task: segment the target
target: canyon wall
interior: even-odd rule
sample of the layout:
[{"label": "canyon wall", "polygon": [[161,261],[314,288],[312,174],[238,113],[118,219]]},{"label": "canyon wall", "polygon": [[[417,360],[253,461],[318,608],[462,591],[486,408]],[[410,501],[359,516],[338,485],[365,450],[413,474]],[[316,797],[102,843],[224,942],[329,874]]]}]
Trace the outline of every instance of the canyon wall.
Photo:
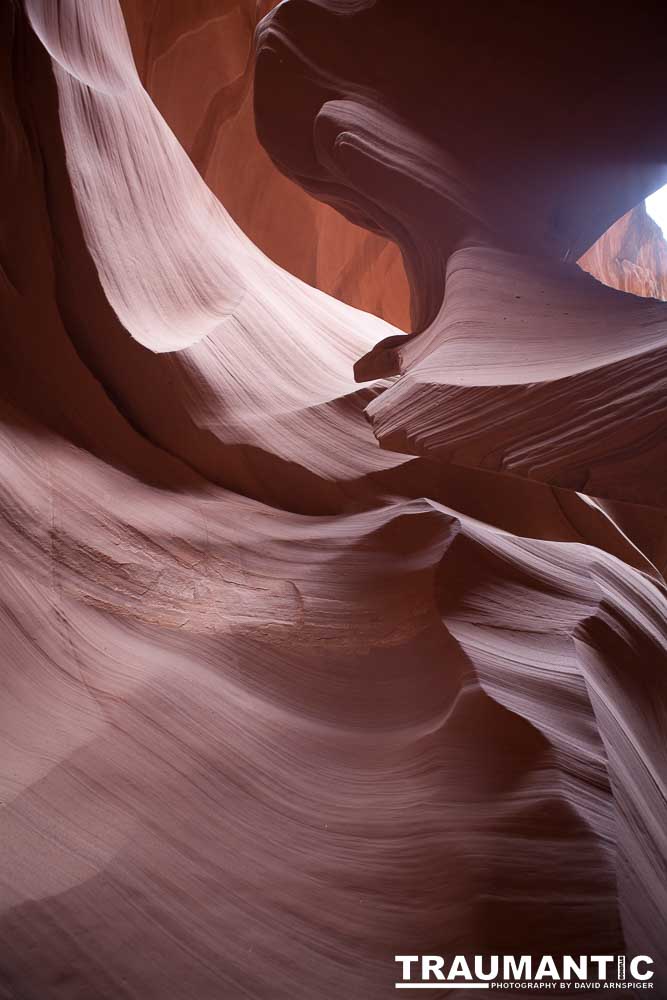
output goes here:
[{"label": "canyon wall", "polygon": [[667,243],[658,224],[648,215],[644,204],[640,203],[615,223],[610,228],[579,260],[579,265],[606,285],[637,295],[663,300],[667,300]]},{"label": "canyon wall", "polygon": [[257,23],[278,0],[200,0],[188,3],[123,0],[122,7],[140,78],[152,99],[203,177],[237,223],[259,248],[292,274],[350,304],[363,308],[406,330],[410,330],[410,293],[400,253],[394,243],[349,221],[321,201],[290,183],[274,166],[257,140],[253,115],[254,33]]},{"label": "canyon wall", "polygon": [[[662,54],[651,20],[608,17],[602,28],[588,10],[543,12],[521,2],[497,11],[394,0],[289,0],[280,4],[31,0],[2,7],[2,312],[0,529],[5,557],[0,611],[3,639],[0,985],[4,996],[26,1000],[382,999],[395,987],[397,954],[643,954],[652,956],[657,994],[667,980],[665,588],[665,383],[667,304],[604,286],[575,262],[666,177]],[[617,273],[608,256],[593,251],[598,278]],[[621,242],[615,257],[651,269]]]}]

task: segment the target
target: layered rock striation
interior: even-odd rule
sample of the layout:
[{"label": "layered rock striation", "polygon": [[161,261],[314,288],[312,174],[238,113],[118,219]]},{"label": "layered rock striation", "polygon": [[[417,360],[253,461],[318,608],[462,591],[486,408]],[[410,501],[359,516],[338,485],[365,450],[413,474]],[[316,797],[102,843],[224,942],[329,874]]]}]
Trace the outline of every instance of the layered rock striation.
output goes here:
[{"label": "layered rock striation", "polygon": [[[8,998],[381,999],[394,987],[396,953],[650,954],[658,983],[666,982],[665,681],[664,367],[667,305],[605,287],[575,264],[611,224],[661,183],[658,99],[633,105],[638,92],[660,95],[659,49],[647,23],[609,20],[593,36],[588,12],[461,11],[452,5],[289,0],[277,6],[220,2],[162,6],[83,0],[29,0],[3,7],[2,124],[4,131],[0,403],[3,662],[0,981]],[[413,334],[395,325],[408,308],[401,259],[409,276]],[[618,79],[618,57],[637,51],[635,73]],[[254,144],[249,101],[273,165]]]}]

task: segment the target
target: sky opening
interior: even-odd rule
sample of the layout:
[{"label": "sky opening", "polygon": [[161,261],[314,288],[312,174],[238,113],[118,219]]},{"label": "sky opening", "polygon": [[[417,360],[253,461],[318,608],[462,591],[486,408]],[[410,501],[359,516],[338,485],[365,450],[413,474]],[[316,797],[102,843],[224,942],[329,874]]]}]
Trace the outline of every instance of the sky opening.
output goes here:
[{"label": "sky opening", "polygon": [[667,184],[645,199],[646,210],[648,214],[660,227],[666,240],[667,238]]}]

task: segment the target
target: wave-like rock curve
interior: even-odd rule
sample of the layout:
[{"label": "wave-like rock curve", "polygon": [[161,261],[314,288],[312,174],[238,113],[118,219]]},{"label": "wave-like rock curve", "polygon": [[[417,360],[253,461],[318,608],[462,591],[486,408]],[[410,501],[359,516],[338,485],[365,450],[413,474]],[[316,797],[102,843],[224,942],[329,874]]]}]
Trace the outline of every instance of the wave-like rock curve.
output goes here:
[{"label": "wave-like rock curve", "polygon": [[[552,188],[553,174],[508,171],[522,116],[545,99],[544,89],[523,94],[520,75],[544,63],[553,84],[563,67],[550,48],[529,60],[530,16],[497,66],[492,110],[509,109],[505,129],[484,116],[479,94],[452,101],[471,72],[481,72],[500,19],[451,11],[446,34],[435,4],[415,18],[402,3],[283,2],[259,25],[256,103],[259,133],[276,163],[310,192],[399,244],[406,261],[418,330],[413,336],[298,279],[261,253],[196,171],[139,80],[120,7],[114,0],[30,0],[3,8],[3,191],[7,193],[0,303],[6,328],[0,404],[3,665],[0,982],[8,998],[350,998],[380,1000],[395,982],[395,953],[649,953],[665,982],[665,539],[661,479],[663,408],[659,385],[667,307],[602,287],[573,262],[655,177],[654,159],[611,170],[599,145]],[[405,68],[419,49],[427,84],[449,75],[449,149]],[[560,127],[576,135],[605,104],[597,94],[574,125],[555,107],[540,120],[535,149],[543,153]],[[585,53],[576,46],[559,97],[581,89]],[[617,49],[611,35],[590,59],[608,83]],[[361,259],[353,266],[360,294],[383,274]],[[655,70],[648,44],[636,88]]]}]

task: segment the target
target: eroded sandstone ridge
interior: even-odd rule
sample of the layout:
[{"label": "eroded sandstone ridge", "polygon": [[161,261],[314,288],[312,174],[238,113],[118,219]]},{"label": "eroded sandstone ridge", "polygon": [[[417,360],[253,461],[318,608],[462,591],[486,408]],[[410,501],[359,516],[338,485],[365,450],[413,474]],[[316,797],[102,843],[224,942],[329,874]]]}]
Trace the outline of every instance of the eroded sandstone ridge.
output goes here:
[{"label": "eroded sandstone ridge", "polygon": [[[662,52],[651,21],[524,4],[469,10],[430,0],[288,0],[276,6],[232,0],[160,5],[102,0],[27,0],[2,6],[2,424],[3,643],[0,986],[11,1000],[274,1000],[380,1000],[394,990],[396,953],[650,954],[667,989],[665,581],[665,388],[667,304],[604,286],[575,263],[596,243],[598,273],[614,269],[596,241],[666,178]],[[255,145],[250,99],[260,138],[273,162]],[[409,322],[402,260],[411,285]]]}]

